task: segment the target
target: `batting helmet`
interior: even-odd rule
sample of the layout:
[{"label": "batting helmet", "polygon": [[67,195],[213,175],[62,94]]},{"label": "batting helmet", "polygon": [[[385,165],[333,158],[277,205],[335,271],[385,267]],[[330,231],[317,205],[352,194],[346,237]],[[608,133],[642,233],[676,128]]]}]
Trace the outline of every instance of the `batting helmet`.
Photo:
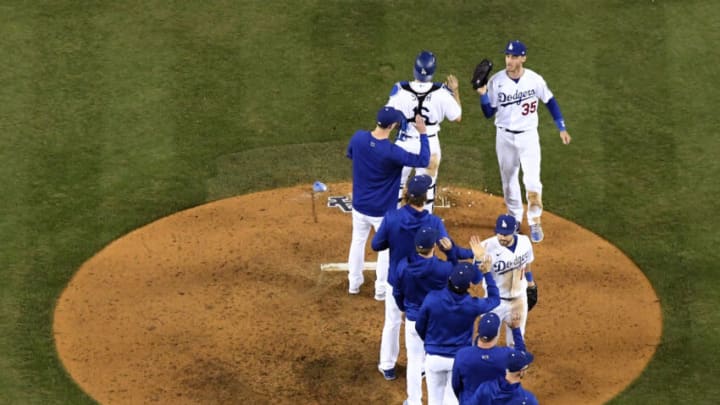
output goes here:
[{"label": "batting helmet", "polygon": [[415,62],[414,71],[414,76],[416,80],[426,82],[431,80],[436,68],[436,60],[435,56],[432,52],[423,50],[417,57]]}]

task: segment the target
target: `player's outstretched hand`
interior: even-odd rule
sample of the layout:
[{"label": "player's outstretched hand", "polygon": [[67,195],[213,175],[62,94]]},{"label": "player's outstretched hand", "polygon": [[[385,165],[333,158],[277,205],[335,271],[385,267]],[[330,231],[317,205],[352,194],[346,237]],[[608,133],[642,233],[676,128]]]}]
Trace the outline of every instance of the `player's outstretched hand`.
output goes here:
[{"label": "player's outstretched hand", "polygon": [[438,243],[443,251],[447,251],[451,249],[453,245],[451,240],[447,237],[444,237],[440,239]]},{"label": "player's outstretched hand", "polygon": [[475,260],[481,260],[485,257],[486,251],[485,247],[482,243],[482,240],[477,236],[473,234],[470,239],[469,243],[474,255]]},{"label": "player's outstretched hand", "polygon": [[480,264],[480,269],[482,273],[482,274],[486,274],[491,271],[492,263],[492,259],[490,255],[486,255],[483,259],[481,266]]},{"label": "player's outstretched hand", "polygon": [[521,317],[519,312],[512,311],[511,318],[510,326],[513,330],[521,326]]},{"label": "player's outstretched hand", "polygon": [[566,145],[570,143],[572,138],[566,130],[562,131],[560,131],[560,136],[563,143],[564,144]]},{"label": "player's outstretched hand", "polygon": [[457,78],[453,74],[449,75],[448,74],[445,84],[448,88],[454,92],[457,92],[459,87]]},{"label": "player's outstretched hand", "polygon": [[415,126],[417,130],[420,134],[427,134],[426,130],[427,131],[424,118],[420,115],[416,115],[415,118]]}]

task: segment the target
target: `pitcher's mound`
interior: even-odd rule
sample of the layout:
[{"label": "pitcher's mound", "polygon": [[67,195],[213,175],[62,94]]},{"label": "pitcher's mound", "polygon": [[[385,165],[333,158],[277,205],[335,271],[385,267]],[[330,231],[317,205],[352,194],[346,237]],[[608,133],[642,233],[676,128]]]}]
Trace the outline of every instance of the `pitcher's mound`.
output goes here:
[{"label": "pitcher's mound", "polygon": [[[384,310],[383,303],[373,300],[373,272],[365,272],[366,282],[359,296],[348,296],[346,272],[320,272],[321,263],[346,262],[351,234],[351,215],[327,206],[327,197],[348,195],[350,184],[329,184],[330,192],[315,195],[315,223],[309,186],[280,189],[223,200],[184,211],[145,226],[113,242],[84,264],[58,300],[53,328],[59,355],[70,374],[87,393],[102,404],[177,403],[228,404],[290,403],[295,404],[368,403],[377,404],[401,403],[405,399],[404,352],[399,361],[399,379],[387,383],[376,369]],[[523,383],[545,404],[602,404],[617,394],[639,375],[653,354],[661,333],[661,314],[658,299],[642,272],[620,251],[595,234],[547,212],[543,217],[545,240],[535,247],[533,272],[539,285],[539,304],[528,316],[526,343],[536,359]],[[454,188],[443,191],[453,208],[436,210],[453,238],[464,247],[473,233],[483,238],[493,235],[494,218],[505,211],[501,199],[473,190]],[[367,260],[375,261],[375,254],[368,250]]]}]

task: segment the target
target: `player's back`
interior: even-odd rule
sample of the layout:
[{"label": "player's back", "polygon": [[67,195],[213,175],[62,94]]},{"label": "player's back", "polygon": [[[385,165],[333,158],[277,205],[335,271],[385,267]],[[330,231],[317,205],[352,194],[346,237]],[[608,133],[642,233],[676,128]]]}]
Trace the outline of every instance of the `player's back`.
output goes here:
[{"label": "player's back", "polygon": [[347,155],[352,159],[353,177],[353,207],[363,214],[378,217],[382,216],[396,205],[395,189],[399,188],[402,164],[392,159],[392,149],[396,147],[388,139],[379,140],[373,137],[369,131],[359,130],[353,136],[348,147]]},{"label": "player's back", "polygon": [[390,106],[402,112],[408,122],[404,135],[415,136],[419,135],[414,123],[416,113],[424,117],[428,135],[437,134],[440,130],[440,123],[447,119],[452,121],[457,119],[461,116],[462,110],[449,89],[441,83],[411,81],[413,82],[399,82],[394,85],[386,105]]}]

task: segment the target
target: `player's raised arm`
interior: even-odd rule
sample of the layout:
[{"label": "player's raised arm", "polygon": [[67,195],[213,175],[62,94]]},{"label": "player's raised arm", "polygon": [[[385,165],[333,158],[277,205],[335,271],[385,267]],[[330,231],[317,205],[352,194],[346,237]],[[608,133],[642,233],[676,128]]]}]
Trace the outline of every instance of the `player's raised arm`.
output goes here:
[{"label": "player's raised arm", "polygon": [[[459,94],[459,87],[457,78],[453,74],[448,75],[445,83],[446,87],[450,90],[453,97],[459,106],[461,106],[461,102]],[[462,119],[462,115],[460,115],[456,118],[451,121],[460,123]]]},{"label": "player's raised arm", "polygon": [[395,148],[393,152],[394,158],[404,166],[426,168],[430,162],[430,152],[429,143],[427,135],[427,131],[423,117],[419,115],[416,115],[415,120],[415,125],[417,130],[420,134],[420,153],[418,154],[410,153],[399,147]]},{"label": "player's raised arm", "polygon": [[490,98],[488,94],[488,90],[487,85],[481,87],[476,90],[480,97],[480,102],[483,113],[485,117],[489,119],[489,118],[493,117],[496,112],[496,108],[492,107]]}]

